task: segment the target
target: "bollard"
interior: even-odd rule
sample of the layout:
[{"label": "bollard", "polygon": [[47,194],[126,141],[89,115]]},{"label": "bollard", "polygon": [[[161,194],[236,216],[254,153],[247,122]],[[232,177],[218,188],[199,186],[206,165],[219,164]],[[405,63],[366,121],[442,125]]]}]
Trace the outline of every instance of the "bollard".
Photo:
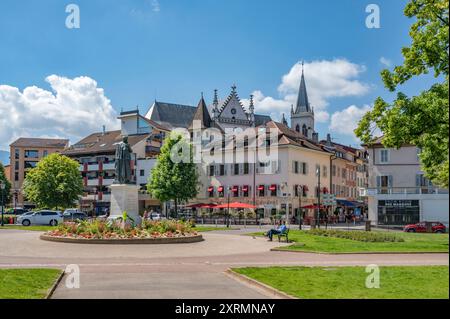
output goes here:
[{"label": "bollard", "polygon": [[371,222],[372,221],[369,220],[365,221],[365,231],[369,231],[367,232],[371,231]]}]

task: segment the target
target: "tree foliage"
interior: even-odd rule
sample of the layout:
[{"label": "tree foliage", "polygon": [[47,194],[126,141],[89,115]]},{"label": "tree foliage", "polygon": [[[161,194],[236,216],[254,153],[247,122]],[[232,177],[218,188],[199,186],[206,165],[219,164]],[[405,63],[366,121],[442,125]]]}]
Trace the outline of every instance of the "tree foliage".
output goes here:
[{"label": "tree foliage", "polygon": [[[6,176],[4,167],[2,163],[0,163],[0,183],[4,183],[5,184],[5,188],[3,191],[3,196],[4,202],[5,204],[9,202],[11,198],[11,191],[10,193],[11,188],[11,184]],[[1,201],[1,195],[2,190],[0,188],[0,205],[2,204]]]},{"label": "tree foliage", "polygon": [[24,192],[29,200],[33,202],[40,208],[56,208],[61,209],[73,206],[83,192],[83,187],[82,178],[79,169],[79,163],[65,156],[55,153],[46,157],[39,162],[36,167],[30,170],[27,174],[24,183]]},{"label": "tree foliage", "polygon": [[[181,135],[171,134],[165,140],[157,160],[156,166],[152,169],[152,173],[149,179],[147,186],[148,191],[156,198],[163,202],[165,201],[174,200],[176,206],[182,201],[186,201],[195,197],[198,193],[198,175],[195,164],[193,161],[192,146]],[[186,161],[178,162],[172,161],[173,155],[182,155],[183,151],[188,151],[189,153]]]},{"label": "tree foliage", "polygon": [[449,32],[449,0],[411,0],[406,6],[404,12],[407,17],[416,19],[410,29],[411,45],[402,49],[404,60],[403,65],[396,66],[393,71],[385,70],[381,72],[382,79],[387,89],[391,91],[396,91],[398,86],[403,84],[411,78],[425,74],[432,70],[439,82],[435,84],[429,89],[411,98],[401,92],[397,92],[397,98],[391,103],[387,103],[380,97],[376,99],[373,109],[365,114],[354,133],[365,143],[370,144],[374,138],[374,133],[378,128],[383,134],[382,142],[384,146],[398,148],[406,144],[415,145],[421,149],[420,157],[422,168],[427,178],[437,185],[448,187],[449,175],[449,98],[448,84],[449,78],[448,68],[449,48],[448,40]]}]

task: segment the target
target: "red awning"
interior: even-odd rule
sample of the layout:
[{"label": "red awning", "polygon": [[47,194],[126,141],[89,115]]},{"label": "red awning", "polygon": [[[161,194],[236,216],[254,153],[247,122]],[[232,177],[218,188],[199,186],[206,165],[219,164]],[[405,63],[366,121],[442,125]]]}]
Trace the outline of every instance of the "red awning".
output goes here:
[{"label": "red awning", "polygon": [[211,187],[208,187],[208,192],[213,192],[214,191],[214,187],[213,186],[209,186]]},{"label": "red awning", "polygon": [[224,191],[224,187],[223,186],[219,186],[218,188],[218,192],[223,192]]},{"label": "red awning", "polygon": [[249,188],[249,186],[248,185],[244,185],[242,188],[243,193],[244,192],[248,192]]},{"label": "red awning", "polygon": [[234,192],[238,192],[239,191],[239,187],[237,186],[233,186],[232,191]]},{"label": "red awning", "polygon": [[256,208],[256,206],[250,204],[237,202],[232,202],[234,203],[227,204],[227,203],[216,206],[214,207],[217,208],[243,208],[241,209],[248,208]]},{"label": "red awning", "polygon": [[258,190],[262,191],[263,189],[264,191],[265,187],[264,185],[260,185],[259,187],[258,185]]},{"label": "red awning", "polygon": [[275,184],[274,184],[270,186],[269,189],[271,191],[275,191],[277,189],[277,185]]}]

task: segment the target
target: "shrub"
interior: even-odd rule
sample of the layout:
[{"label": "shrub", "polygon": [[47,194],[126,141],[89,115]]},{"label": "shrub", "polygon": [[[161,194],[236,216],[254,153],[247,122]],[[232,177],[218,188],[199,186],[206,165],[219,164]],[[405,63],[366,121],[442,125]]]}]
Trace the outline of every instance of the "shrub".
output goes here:
[{"label": "shrub", "polygon": [[326,237],[331,237],[348,239],[357,241],[368,242],[403,242],[404,239],[395,235],[390,233],[376,232],[352,231],[332,230],[316,229],[312,229],[308,231],[309,234],[314,235]]}]

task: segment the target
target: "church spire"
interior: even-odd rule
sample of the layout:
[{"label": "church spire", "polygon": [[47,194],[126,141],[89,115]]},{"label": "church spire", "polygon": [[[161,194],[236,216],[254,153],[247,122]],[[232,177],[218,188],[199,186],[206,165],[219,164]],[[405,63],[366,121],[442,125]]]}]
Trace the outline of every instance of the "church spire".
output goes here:
[{"label": "church spire", "polygon": [[300,85],[298,95],[296,107],[295,112],[296,114],[304,112],[311,112],[311,110],[308,98],[304,74],[304,63],[302,60],[302,72]]},{"label": "church spire", "polygon": [[285,116],[285,113],[282,113],[282,124],[288,127],[288,123]]}]

